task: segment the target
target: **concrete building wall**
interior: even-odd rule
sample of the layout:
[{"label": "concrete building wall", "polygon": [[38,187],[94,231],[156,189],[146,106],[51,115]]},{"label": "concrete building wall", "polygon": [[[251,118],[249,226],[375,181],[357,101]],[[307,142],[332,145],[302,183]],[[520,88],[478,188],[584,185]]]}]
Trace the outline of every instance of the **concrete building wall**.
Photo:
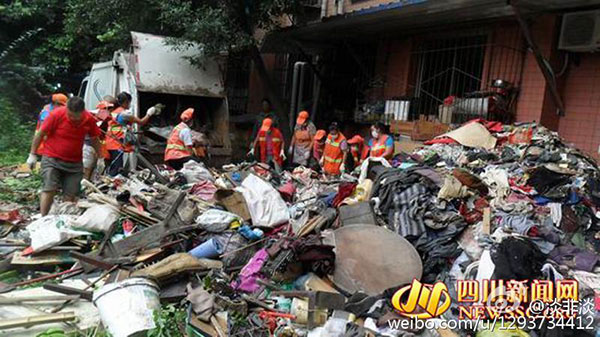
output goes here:
[{"label": "concrete building wall", "polygon": [[598,157],[598,150],[600,143],[600,112],[600,55],[589,53],[576,54],[580,61],[578,65],[571,64],[568,71],[564,76],[566,76],[562,96],[564,100],[565,108],[566,112],[565,116],[560,118],[559,133],[568,142],[572,143],[579,148]]}]

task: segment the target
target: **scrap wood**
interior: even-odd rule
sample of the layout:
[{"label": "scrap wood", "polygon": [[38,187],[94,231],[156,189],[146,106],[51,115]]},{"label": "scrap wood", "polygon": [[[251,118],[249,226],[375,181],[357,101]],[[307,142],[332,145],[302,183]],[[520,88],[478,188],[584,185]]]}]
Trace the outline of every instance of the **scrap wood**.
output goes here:
[{"label": "scrap wood", "polygon": [[216,319],[214,315],[210,317],[210,321],[213,327],[216,331],[219,337],[227,337],[227,336],[220,325],[220,324]]},{"label": "scrap wood", "polygon": [[82,266],[86,269],[90,269],[91,270],[95,268],[86,268],[86,264],[87,264],[106,270],[110,270],[115,264],[107,262],[99,258],[84,255],[84,254],[79,253],[75,252],[70,252],[70,256],[82,262]]},{"label": "scrap wood", "polygon": [[87,197],[94,201],[111,205],[115,207],[122,213],[126,215],[134,216],[139,218],[150,223],[156,223],[160,221],[152,217],[150,213],[146,212],[142,212],[135,207],[127,205],[120,205],[117,200],[106,195],[100,190],[92,183],[84,178],[80,183],[85,187],[87,187],[93,190],[97,194],[92,194]]},{"label": "scrap wood", "polygon": [[61,272],[40,277],[32,279],[11,284],[8,284],[0,282],[0,293],[11,291],[17,287],[27,285],[38,282],[48,280],[69,274],[76,273],[83,271],[83,268],[73,268],[68,270]]},{"label": "scrap wood", "polygon": [[[78,298],[80,297],[89,301],[93,300],[92,299],[92,292],[90,291],[82,290],[77,288],[65,286],[57,284],[53,284],[49,283],[50,284],[43,284],[43,288],[50,291],[56,292],[67,295],[72,295]],[[74,300],[68,298],[64,300]]]},{"label": "scrap wood", "polygon": [[32,255],[24,256],[22,251],[18,251],[13,254],[11,262],[12,265],[28,265],[33,266],[52,265],[56,265],[71,264],[77,262],[72,258],[70,257],[68,251],[60,250],[53,251],[45,251],[33,256]]},{"label": "scrap wood", "polygon": [[[185,197],[185,193],[179,193],[179,194],[176,200],[172,205],[164,220],[153,226],[146,228],[112,244],[114,250],[111,255],[113,257],[118,257],[127,255],[148,247],[160,241],[170,233],[174,233],[169,231],[169,222],[174,215],[179,206],[183,201]],[[94,257],[99,255],[99,251],[94,251],[86,255]]]},{"label": "scrap wood", "polygon": [[78,295],[61,295],[57,296],[34,296],[12,297],[0,296],[0,304],[3,305],[15,304],[19,304],[27,302],[46,302],[68,300],[76,300],[81,297]]},{"label": "scrap wood", "polygon": [[64,313],[56,313],[43,315],[33,316],[21,318],[2,320],[0,322],[0,329],[7,329],[21,327],[28,327],[36,325],[60,322],[66,322],[73,321],[77,319],[74,312],[66,312]]},{"label": "scrap wood", "polygon": [[[95,280],[82,289],[82,291],[85,291],[95,286],[96,283],[103,279],[118,268],[118,266],[114,266],[114,267],[107,271],[106,271]],[[73,302],[69,300],[68,300],[50,310],[50,312],[55,313],[63,309],[69,304]]]}]

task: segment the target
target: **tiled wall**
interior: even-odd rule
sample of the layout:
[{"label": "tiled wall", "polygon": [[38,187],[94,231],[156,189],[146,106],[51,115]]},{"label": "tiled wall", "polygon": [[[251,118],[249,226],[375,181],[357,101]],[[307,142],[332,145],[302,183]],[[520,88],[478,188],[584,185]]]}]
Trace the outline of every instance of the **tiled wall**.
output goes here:
[{"label": "tiled wall", "polygon": [[571,64],[566,76],[564,88],[562,94],[564,101],[566,111],[565,116],[560,118],[559,133],[566,141],[571,142],[581,149],[591,154],[598,156],[598,147],[600,144],[600,55],[591,53],[578,53],[579,65]]},{"label": "tiled wall", "polygon": [[396,97],[403,96],[408,94],[408,78],[411,68],[412,39],[408,38],[397,40],[385,40],[380,43],[378,50],[376,69],[376,73],[385,80],[385,85],[383,91],[383,95],[385,99],[390,99]]},{"label": "tiled wall", "polygon": [[[548,99],[547,95],[545,78],[539,68],[534,55],[531,51],[528,51],[525,57],[519,98],[517,104],[517,121],[541,121],[543,109],[545,99]],[[554,36],[555,16],[546,16],[537,19],[531,28],[533,38],[539,47],[544,57],[549,58],[553,49],[555,34]]]}]

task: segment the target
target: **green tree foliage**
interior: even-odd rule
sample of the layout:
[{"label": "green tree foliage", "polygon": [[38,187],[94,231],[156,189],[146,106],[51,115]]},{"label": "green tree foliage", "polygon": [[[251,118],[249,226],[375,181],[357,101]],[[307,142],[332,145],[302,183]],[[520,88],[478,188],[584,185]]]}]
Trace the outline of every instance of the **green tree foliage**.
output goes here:
[{"label": "green tree foliage", "polygon": [[[120,49],[128,50],[130,43],[130,31],[136,31],[171,36],[174,48],[185,48],[190,41],[202,45],[204,55],[212,56],[231,51],[247,51],[257,65],[265,86],[270,88],[257,47],[255,38],[257,30],[269,31],[279,26],[282,19],[292,19],[302,11],[301,0],[104,0],[0,0],[0,97],[6,101],[26,120],[32,120],[53,91],[57,90],[56,83],[63,83],[62,92],[76,92],[78,83],[94,62],[110,59],[114,51]],[[278,111],[284,112],[280,97],[273,97],[277,90],[269,90]],[[200,62],[202,54],[191,58],[192,62]]]}]

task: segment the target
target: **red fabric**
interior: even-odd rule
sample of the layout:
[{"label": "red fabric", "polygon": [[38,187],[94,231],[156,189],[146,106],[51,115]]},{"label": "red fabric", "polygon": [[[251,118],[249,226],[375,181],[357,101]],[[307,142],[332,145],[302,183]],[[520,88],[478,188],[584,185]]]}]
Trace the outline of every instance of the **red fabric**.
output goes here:
[{"label": "red fabric", "polygon": [[502,132],[503,130],[503,125],[501,122],[493,121],[488,121],[484,119],[478,118],[480,119],[474,119],[464,124],[468,124],[473,123],[479,123],[486,127],[490,132]]},{"label": "red fabric", "polygon": [[296,192],[296,188],[292,182],[287,182],[287,183],[283,185],[278,188],[278,191],[284,200],[290,202],[293,200],[294,195]]},{"label": "red fabric", "polygon": [[352,195],[357,185],[356,183],[343,183],[338,187],[338,192],[334,198],[332,204],[334,207],[338,207],[342,202],[343,200]]},{"label": "red fabric", "polygon": [[[279,129],[272,127],[271,130],[271,136],[273,148],[273,159],[278,165],[283,166],[283,160],[280,155],[282,147],[283,141],[283,137]],[[261,162],[266,163],[267,161],[267,138],[266,131],[261,130],[258,134],[258,143],[260,151],[260,156]]]},{"label": "red fabric", "polygon": [[47,137],[45,141],[45,145],[41,152],[45,156],[56,158],[69,162],[82,162],[82,152],[85,136],[89,134],[92,138],[100,136],[101,132],[95,122],[95,118],[86,109],[82,113],[82,120],[78,123],[73,122],[68,118],[66,107],[61,107],[54,110],[46,119],[42,125],[41,130],[46,133]]},{"label": "red fabric", "polygon": [[[41,117],[45,111],[48,111],[48,116],[54,109],[53,107],[51,110],[52,105],[50,104],[46,104],[40,112],[36,123],[36,132],[39,131],[42,125]],[[44,140],[43,138],[38,147],[36,151],[37,156],[42,154],[42,150],[44,146]]]},{"label": "red fabric", "polygon": [[455,140],[447,137],[440,137],[442,138],[437,138],[424,142],[425,145],[442,144],[459,144]]},{"label": "red fabric", "polygon": [[324,146],[324,144],[320,144],[319,142],[315,141],[313,145],[313,157],[318,160],[320,160],[323,154]]}]

